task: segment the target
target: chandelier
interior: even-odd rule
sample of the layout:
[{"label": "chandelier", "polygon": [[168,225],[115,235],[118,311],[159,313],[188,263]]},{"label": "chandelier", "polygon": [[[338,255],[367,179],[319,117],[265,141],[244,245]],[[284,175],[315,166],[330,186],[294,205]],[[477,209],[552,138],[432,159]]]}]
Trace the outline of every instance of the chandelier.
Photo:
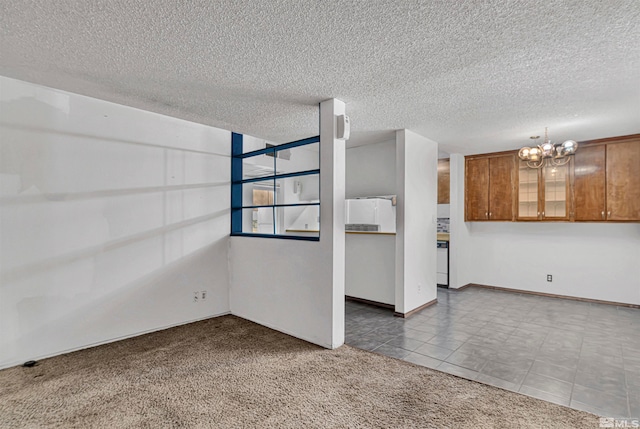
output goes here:
[{"label": "chandelier", "polygon": [[[553,144],[548,137],[548,128],[545,128],[545,134],[544,141],[541,145],[537,145],[533,147],[524,147],[519,150],[518,155],[521,160],[526,161],[527,166],[531,168],[540,168],[546,165],[560,166],[568,163],[571,155],[574,155],[578,147],[578,143],[572,140],[568,140],[561,144]],[[531,136],[530,139],[537,141],[541,136]]]}]

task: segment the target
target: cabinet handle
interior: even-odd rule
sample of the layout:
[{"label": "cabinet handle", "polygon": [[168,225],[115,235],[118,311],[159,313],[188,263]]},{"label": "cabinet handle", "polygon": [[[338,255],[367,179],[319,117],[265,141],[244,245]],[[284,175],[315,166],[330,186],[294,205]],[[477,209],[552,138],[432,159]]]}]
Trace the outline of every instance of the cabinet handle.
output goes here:
[{"label": "cabinet handle", "polygon": [[607,214],[607,215],[610,219],[611,215],[611,211],[608,211]]},{"label": "cabinet handle", "polygon": [[601,214],[603,221],[605,218],[605,212],[603,211],[602,210]]},{"label": "cabinet handle", "polygon": [[493,213],[489,212],[489,218],[491,218],[492,214]]},{"label": "cabinet handle", "polygon": [[545,217],[545,213],[543,210],[542,215],[543,219]]},{"label": "cabinet handle", "polygon": [[485,212],[485,216],[488,220],[489,215],[488,212]]}]

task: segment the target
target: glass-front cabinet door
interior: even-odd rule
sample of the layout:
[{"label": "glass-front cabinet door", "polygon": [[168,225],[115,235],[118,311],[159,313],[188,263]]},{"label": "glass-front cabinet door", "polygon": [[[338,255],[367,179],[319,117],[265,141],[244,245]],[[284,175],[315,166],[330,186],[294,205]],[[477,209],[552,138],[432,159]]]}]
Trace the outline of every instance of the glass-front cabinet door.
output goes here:
[{"label": "glass-front cabinet door", "polygon": [[539,203],[539,169],[528,167],[526,161],[519,161],[518,182],[518,219],[525,220],[537,220],[540,214]]},{"label": "glass-front cabinet door", "polygon": [[543,186],[543,197],[544,205],[542,209],[542,218],[547,219],[560,220],[569,218],[568,201],[569,203],[569,164],[559,166],[547,165],[543,167],[542,175],[544,179]]}]

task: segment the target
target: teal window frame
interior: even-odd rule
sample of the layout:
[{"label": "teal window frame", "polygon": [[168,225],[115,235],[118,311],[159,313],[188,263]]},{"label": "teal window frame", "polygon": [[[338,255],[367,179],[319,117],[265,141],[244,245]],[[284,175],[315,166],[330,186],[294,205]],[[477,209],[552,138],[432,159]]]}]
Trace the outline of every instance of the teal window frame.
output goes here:
[{"label": "teal window frame", "polygon": [[[311,241],[320,241],[320,236],[315,237],[296,235],[253,233],[243,232],[243,223],[242,214],[244,209],[267,208],[272,208],[275,215],[275,209],[281,207],[320,206],[320,202],[314,203],[281,204],[257,205],[243,206],[243,185],[258,182],[273,181],[275,187],[276,180],[294,177],[317,175],[320,179],[320,168],[316,169],[279,174],[277,174],[275,167],[277,152],[320,142],[320,135],[278,145],[271,146],[261,149],[243,153],[243,134],[232,133],[231,142],[232,147],[231,154],[231,236],[240,236]],[[249,158],[268,154],[272,154],[274,158],[274,175],[246,179],[243,179],[243,160]]]}]

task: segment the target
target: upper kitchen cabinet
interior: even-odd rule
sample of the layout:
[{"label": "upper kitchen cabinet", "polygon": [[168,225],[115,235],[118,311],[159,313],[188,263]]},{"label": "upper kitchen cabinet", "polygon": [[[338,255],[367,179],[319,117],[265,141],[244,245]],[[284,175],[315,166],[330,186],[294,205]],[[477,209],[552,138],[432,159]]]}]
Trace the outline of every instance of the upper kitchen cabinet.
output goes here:
[{"label": "upper kitchen cabinet", "polygon": [[450,159],[439,159],[438,162],[438,204],[450,204]]},{"label": "upper kitchen cabinet", "polygon": [[640,221],[640,137],[632,141],[611,144],[607,144],[606,157],[607,207],[607,220],[616,221]]},{"label": "upper kitchen cabinet", "polygon": [[525,161],[519,160],[518,177],[518,220],[569,220],[570,214],[570,162],[564,165],[544,165],[540,168],[529,167]]},{"label": "upper kitchen cabinet", "polygon": [[476,155],[465,157],[465,221],[568,221],[591,222],[640,222],[640,134],[583,142],[565,165],[555,165],[551,162],[546,162],[539,168],[529,167],[526,162],[518,159],[517,152]]},{"label": "upper kitchen cabinet", "polygon": [[606,175],[605,171],[606,153],[606,145],[593,145],[589,146],[581,146],[574,156],[574,181],[575,211],[574,220],[579,221],[599,221],[606,220]]},{"label": "upper kitchen cabinet", "polygon": [[592,142],[581,147],[575,155],[574,184],[575,206],[575,221],[640,221],[640,135],[622,139],[606,139]]},{"label": "upper kitchen cabinet", "polygon": [[466,157],[465,180],[465,221],[509,221],[513,220],[514,209],[513,211],[514,192],[513,185],[516,166],[514,153]]}]

